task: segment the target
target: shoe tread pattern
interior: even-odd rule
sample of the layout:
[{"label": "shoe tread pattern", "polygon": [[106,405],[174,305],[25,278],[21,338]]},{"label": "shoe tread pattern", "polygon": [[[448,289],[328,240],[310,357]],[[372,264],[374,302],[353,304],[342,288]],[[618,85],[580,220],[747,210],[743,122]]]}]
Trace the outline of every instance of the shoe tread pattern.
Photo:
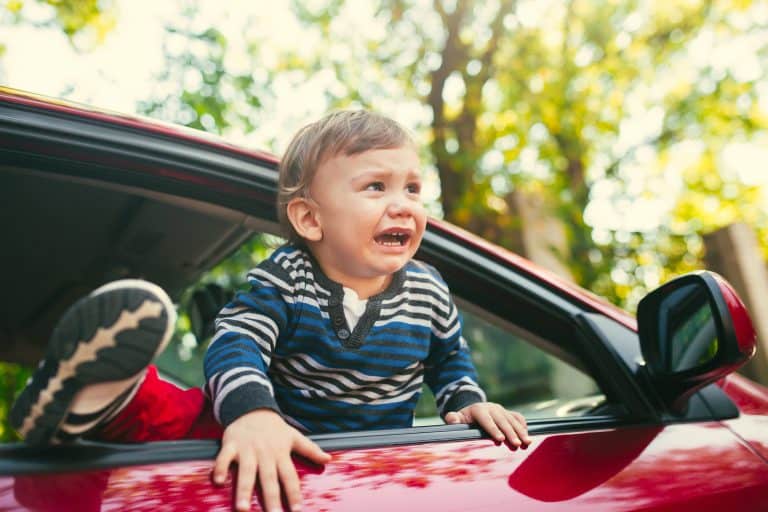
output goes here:
[{"label": "shoe tread pattern", "polygon": [[170,331],[167,299],[161,300],[149,289],[127,286],[114,288],[82,298],[65,313],[52,334],[45,360],[15,403],[10,415],[11,424],[24,436],[27,443],[34,445],[48,444],[54,438],[59,426],[66,416],[76,394],[84,387],[91,384],[126,379],[141,372],[161,349]]}]

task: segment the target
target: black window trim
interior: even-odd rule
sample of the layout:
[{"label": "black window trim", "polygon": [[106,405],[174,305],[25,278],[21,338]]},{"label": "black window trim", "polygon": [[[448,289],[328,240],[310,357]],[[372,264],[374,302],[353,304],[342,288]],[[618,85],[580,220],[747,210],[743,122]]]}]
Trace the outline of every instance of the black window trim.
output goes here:
[{"label": "black window trim", "polygon": [[[13,476],[111,469],[123,467],[201,460],[214,460],[221,444],[219,440],[194,440],[164,441],[130,444],[117,444],[82,440],[71,444],[46,447],[32,447],[19,443],[0,445],[0,476]],[[398,446],[486,440],[493,442],[485,432],[468,425],[436,425],[399,429],[312,435],[308,436],[326,451],[381,448]],[[567,420],[533,420],[529,422],[530,435],[552,434],[635,426],[651,426],[649,423],[631,422],[610,417],[593,417]]]}]

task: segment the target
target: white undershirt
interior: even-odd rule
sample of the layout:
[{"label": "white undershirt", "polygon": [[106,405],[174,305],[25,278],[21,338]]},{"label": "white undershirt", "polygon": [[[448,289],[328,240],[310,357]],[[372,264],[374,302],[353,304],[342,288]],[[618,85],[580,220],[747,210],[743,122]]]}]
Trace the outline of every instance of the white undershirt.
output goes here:
[{"label": "white undershirt", "polygon": [[353,331],[358,321],[366,309],[367,299],[360,299],[355,291],[346,287],[343,287],[344,294],[343,301],[343,307],[349,330]]}]

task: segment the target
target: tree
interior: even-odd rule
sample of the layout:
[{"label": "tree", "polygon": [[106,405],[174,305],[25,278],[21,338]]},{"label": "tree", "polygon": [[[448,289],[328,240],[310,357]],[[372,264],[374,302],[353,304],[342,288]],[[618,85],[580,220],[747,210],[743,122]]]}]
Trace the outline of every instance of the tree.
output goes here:
[{"label": "tree", "polygon": [[[759,63],[738,68],[727,61],[739,45],[759,53],[767,48],[755,35],[765,32],[748,1],[672,2],[598,1],[541,2],[504,0],[483,3],[471,2],[381,0],[375,14],[387,30],[366,37],[335,21],[354,8],[350,2],[330,2],[327,10],[310,11],[296,2],[296,12],[309,29],[316,26],[323,37],[309,69],[334,70],[340,83],[349,83],[346,76],[370,76],[380,84],[395,76],[401,96],[425,102],[429,109],[429,149],[441,182],[441,205],[446,219],[523,254],[518,195],[536,196],[549,214],[561,220],[568,238],[558,255],[578,282],[632,309],[646,290],[673,275],[702,265],[701,233],[737,219],[756,225],[766,215],[755,187],[744,185],[733,172],[724,167],[717,157],[735,140],[749,142],[764,134],[767,125],[755,85],[766,78]],[[348,96],[334,103],[354,102],[376,107],[383,88],[351,82]],[[349,44],[361,44],[372,64],[332,58],[343,29]],[[655,205],[655,223],[632,221],[630,212]],[[703,216],[692,204],[717,205],[712,215]],[[671,184],[679,192],[673,196],[659,188]],[[677,156],[700,147],[687,161]],[[616,219],[597,218],[606,214]]]},{"label": "tree", "polygon": [[227,67],[225,61],[228,50],[228,38],[215,27],[198,28],[194,22],[199,13],[194,4],[186,8],[183,14],[184,25],[166,27],[166,36],[163,46],[167,66],[158,79],[163,86],[163,92],[139,103],[138,109],[140,113],[197,129],[218,134],[226,133],[231,127],[246,133],[254,129],[254,115],[261,107],[260,97],[267,88],[250,70],[257,65],[252,61],[244,69],[234,70]]},{"label": "tree", "polygon": [[0,24],[22,23],[39,27],[58,27],[66,34],[72,45],[81,50],[85,50],[103,42],[108,33],[114,28],[116,20],[116,9],[113,0],[5,0],[4,8],[0,9]]}]

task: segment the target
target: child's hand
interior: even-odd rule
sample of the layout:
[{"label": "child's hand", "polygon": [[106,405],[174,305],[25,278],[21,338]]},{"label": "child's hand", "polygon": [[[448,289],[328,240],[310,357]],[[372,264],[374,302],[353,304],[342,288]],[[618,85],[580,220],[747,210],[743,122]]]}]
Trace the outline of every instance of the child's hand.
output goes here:
[{"label": "child's hand", "polygon": [[449,412],[445,417],[446,423],[451,424],[463,423],[467,424],[476,423],[499,443],[506,440],[513,449],[520,447],[525,448],[532,442],[527,432],[527,424],[523,415],[515,411],[507,410],[498,404],[489,402],[479,402],[466,407],[456,412]]},{"label": "child's hand", "polygon": [[331,456],[294,428],[290,426],[274,411],[267,409],[260,409],[242,416],[233,422],[225,429],[222,440],[222,446],[214,464],[213,475],[214,482],[220,485],[225,482],[230,464],[234,461],[238,463],[235,506],[238,511],[249,511],[257,473],[261,485],[264,507],[267,512],[282,511],[281,498],[281,485],[291,511],[298,511],[301,506],[301,495],[299,479],[291,457],[291,452],[301,455],[318,464],[323,464],[329,461]]}]

